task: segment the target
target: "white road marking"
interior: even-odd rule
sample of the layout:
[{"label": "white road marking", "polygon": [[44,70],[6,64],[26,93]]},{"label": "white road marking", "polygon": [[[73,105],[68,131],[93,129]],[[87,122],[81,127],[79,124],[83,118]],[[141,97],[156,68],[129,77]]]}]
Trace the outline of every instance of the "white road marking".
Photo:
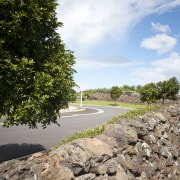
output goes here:
[{"label": "white road marking", "polygon": [[0,126],[3,126],[3,122],[0,122]]},{"label": "white road marking", "polygon": [[95,114],[99,114],[104,113],[104,111],[100,109],[94,108],[89,108],[92,109],[99,111],[97,112],[91,113],[79,114],[75,114],[67,116],[62,116],[59,118],[65,118],[72,117],[83,116]]}]

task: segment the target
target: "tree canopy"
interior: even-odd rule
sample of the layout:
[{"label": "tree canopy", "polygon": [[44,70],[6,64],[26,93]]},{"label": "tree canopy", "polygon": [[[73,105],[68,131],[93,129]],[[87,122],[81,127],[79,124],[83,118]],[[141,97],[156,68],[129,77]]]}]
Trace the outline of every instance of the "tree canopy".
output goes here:
[{"label": "tree canopy", "polygon": [[72,92],[72,89],[75,85],[73,78],[74,71],[73,67],[75,60],[73,53],[65,48],[65,46],[60,36],[57,32],[57,29],[62,26],[62,23],[58,22],[56,16],[56,11],[57,4],[55,0],[28,0],[24,1],[20,0],[1,0],[0,3],[0,81],[0,116],[6,117],[5,126],[24,124],[28,125],[31,129],[37,127],[37,123],[40,123],[44,127],[51,123],[58,123],[57,118],[59,114],[59,109],[66,107],[68,103],[69,96]]},{"label": "tree canopy", "polygon": [[110,90],[111,98],[115,101],[115,105],[116,103],[117,98],[119,98],[119,97],[122,93],[121,87],[120,89],[118,86],[113,86]]},{"label": "tree canopy", "polygon": [[141,86],[140,92],[141,96],[141,100],[144,102],[147,102],[148,104],[153,103],[157,101],[158,97],[159,94],[158,89],[155,83],[149,83],[147,84],[142,87]]},{"label": "tree canopy", "polygon": [[159,92],[159,99],[162,99],[164,103],[165,98],[166,99],[170,99],[175,100],[176,98],[177,93],[178,95],[179,89],[179,83],[177,79],[175,78],[177,77],[174,77],[170,78],[170,79],[166,81],[158,82],[157,85]]},{"label": "tree canopy", "polygon": [[164,104],[165,99],[175,100],[178,97],[176,96],[179,92],[179,83],[176,77],[173,77],[168,80],[162,81],[155,83],[149,83],[140,88],[141,100],[150,103],[157,102],[155,101],[160,100],[162,99]]}]

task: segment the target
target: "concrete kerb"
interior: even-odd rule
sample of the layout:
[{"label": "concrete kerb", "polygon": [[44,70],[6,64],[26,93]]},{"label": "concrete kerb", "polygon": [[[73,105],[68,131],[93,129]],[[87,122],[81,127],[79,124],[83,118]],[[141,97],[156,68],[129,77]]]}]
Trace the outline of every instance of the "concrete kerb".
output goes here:
[{"label": "concrete kerb", "polygon": [[77,106],[70,106],[66,109],[61,109],[60,112],[61,113],[73,112],[84,111],[85,109],[86,108],[81,108]]}]

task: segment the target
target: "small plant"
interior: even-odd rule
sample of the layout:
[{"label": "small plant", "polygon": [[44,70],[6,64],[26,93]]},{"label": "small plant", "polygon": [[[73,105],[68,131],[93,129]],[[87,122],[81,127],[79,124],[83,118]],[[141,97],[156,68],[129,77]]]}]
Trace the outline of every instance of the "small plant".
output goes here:
[{"label": "small plant", "polygon": [[102,133],[104,130],[105,125],[103,124],[101,125],[100,125],[94,128],[90,128],[83,131],[77,132],[73,135],[70,137],[66,139],[61,142],[60,146],[67,143],[79,138],[84,138],[93,137],[97,135],[102,134]]}]

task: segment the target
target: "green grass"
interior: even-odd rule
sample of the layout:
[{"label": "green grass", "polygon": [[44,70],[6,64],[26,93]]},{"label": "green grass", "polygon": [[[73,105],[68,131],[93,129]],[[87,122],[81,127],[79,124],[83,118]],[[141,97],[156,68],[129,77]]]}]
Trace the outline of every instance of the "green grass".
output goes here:
[{"label": "green grass", "polygon": [[72,141],[79,138],[84,138],[93,137],[97,135],[102,134],[103,130],[104,132],[105,124],[101,124],[103,125],[100,125],[94,128],[90,128],[83,131],[76,132],[75,134],[66,139],[62,140],[61,144],[53,148],[56,148],[62,145]]},{"label": "green grass", "polygon": [[[145,108],[146,106],[147,105],[139,104],[132,104],[128,103],[116,102],[116,105],[114,101],[100,101],[90,100],[88,101],[83,101],[83,104],[92,105],[107,106],[115,106],[125,108],[134,109]],[[80,104],[80,101],[76,101],[76,103]]]},{"label": "green grass", "polygon": [[118,123],[116,122],[120,119],[132,119],[142,116],[148,112],[153,111],[159,110],[158,109],[162,106],[158,106],[154,105],[155,106],[146,106],[143,108],[138,108],[130,111],[122,115],[117,116],[106,122],[106,125],[111,124],[113,124]]},{"label": "green grass", "polygon": [[[92,137],[102,134],[102,131],[103,133],[105,127],[110,124],[115,124],[120,119],[132,119],[143,115],[147,113],[147,112],[159,110],[158,109],[163,106],[152,106],[129,104],[121,103],[117,103],[119,107],[127,108],[131,108],[133,109],[126,113],[115,117],[109,120],[105,123],[94,128],[90,128],[83,131],[77,132],[73,135],[66,139],[61,142],[61,144],[53,148],[57,148],[62,145],[72,141],[79,138],[83,138]],[[100,101],[84,101],[84,104],[89,104],[105,106],[109,105],[112,102]]]}]

